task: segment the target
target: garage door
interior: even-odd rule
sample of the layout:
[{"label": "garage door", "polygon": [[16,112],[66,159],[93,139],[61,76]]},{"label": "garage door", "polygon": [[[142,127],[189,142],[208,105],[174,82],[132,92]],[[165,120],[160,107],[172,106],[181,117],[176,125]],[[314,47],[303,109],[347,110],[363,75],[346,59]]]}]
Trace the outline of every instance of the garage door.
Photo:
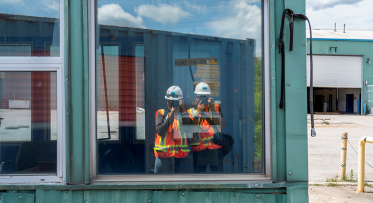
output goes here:
[{"label": "garage door", "polygon": [[[329,56],[313,55],[314,81],[313,83],[314,87],[325,87],[348,88],[361,88],[362,84],[362,57],[358,56]],[[309,80],[310,72],[310,58],[307,54],[307,86],[311,85],[310,84]]]}]

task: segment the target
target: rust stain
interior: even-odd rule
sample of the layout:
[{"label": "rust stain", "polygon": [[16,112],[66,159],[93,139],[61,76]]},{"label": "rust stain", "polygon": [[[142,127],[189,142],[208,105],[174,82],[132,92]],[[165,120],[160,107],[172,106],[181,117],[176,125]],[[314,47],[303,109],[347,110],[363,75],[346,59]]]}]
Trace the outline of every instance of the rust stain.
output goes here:
[{"label": "rust stain", "polygon": [[234,156],[236,156],[238,161],[237,162],[237,169],[239,169],[239,153],[236,155]]}]

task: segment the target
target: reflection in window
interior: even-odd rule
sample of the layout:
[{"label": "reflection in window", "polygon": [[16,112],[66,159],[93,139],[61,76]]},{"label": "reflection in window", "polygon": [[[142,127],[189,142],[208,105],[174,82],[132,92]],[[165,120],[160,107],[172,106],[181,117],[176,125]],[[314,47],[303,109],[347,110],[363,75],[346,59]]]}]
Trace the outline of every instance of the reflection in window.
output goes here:
[{"label": "reflection in window", "polygon": [[26,174],[51,173],[56,174],[57,151],[56,141],[57,139],[57,82],[56,72],[0,72],[0,102],[1,100],[0,112],[0,174]]},{"label": "reflection in window", "polygon": [[245,1],[195,2],[176,1],[173,5],[163,4],[151,4],[147,1],[108,1],[100,0],[98,4],[98,42],[96,52],[97,63],[96,67],[97,125],[97,173],[102,175],[115,174],[150,174],[263,173],[262,99],[261,24],[261,1],[249,3]]},{"label": "reflection in window", "polygon": [[30,0],[24,0],[22,1],[2,1],[0,8],[0,25],[1,29],[0,42],[0,56],[60,56],[60,35],[59,4],[59,0],[38,1]]}]

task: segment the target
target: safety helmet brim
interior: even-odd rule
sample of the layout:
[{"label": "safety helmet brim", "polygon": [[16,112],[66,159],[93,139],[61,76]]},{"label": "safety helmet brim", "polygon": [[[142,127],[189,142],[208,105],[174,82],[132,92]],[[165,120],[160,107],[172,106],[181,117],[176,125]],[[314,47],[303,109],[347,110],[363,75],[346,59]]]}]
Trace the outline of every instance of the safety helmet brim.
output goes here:
[{"label": "safety helmet brim", "polygon": [[210,95],[210,93],[206,92],[195,92],[196,95]]},{"label": "safety helmet brim", "polygon": [[178,100],[183,99],[182,95],[181,97],[174,98],[176,97],[167,96],[166,94],[165,99],[170,100]]}]

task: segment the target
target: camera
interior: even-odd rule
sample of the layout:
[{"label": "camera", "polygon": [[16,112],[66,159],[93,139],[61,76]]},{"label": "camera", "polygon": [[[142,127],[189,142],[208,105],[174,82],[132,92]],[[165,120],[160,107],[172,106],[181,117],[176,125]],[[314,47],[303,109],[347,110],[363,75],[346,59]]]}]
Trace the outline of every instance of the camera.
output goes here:
[{"label": "camera", "polygon": [[170,100],[170,108],[174,107],[175,109],[178,108],[179,104],[179,101],[174,100]]},{"label": "camera", "polygon": [[201,99],[201,104],[208,104],[208,96],[199,96],[200,101]]}]

